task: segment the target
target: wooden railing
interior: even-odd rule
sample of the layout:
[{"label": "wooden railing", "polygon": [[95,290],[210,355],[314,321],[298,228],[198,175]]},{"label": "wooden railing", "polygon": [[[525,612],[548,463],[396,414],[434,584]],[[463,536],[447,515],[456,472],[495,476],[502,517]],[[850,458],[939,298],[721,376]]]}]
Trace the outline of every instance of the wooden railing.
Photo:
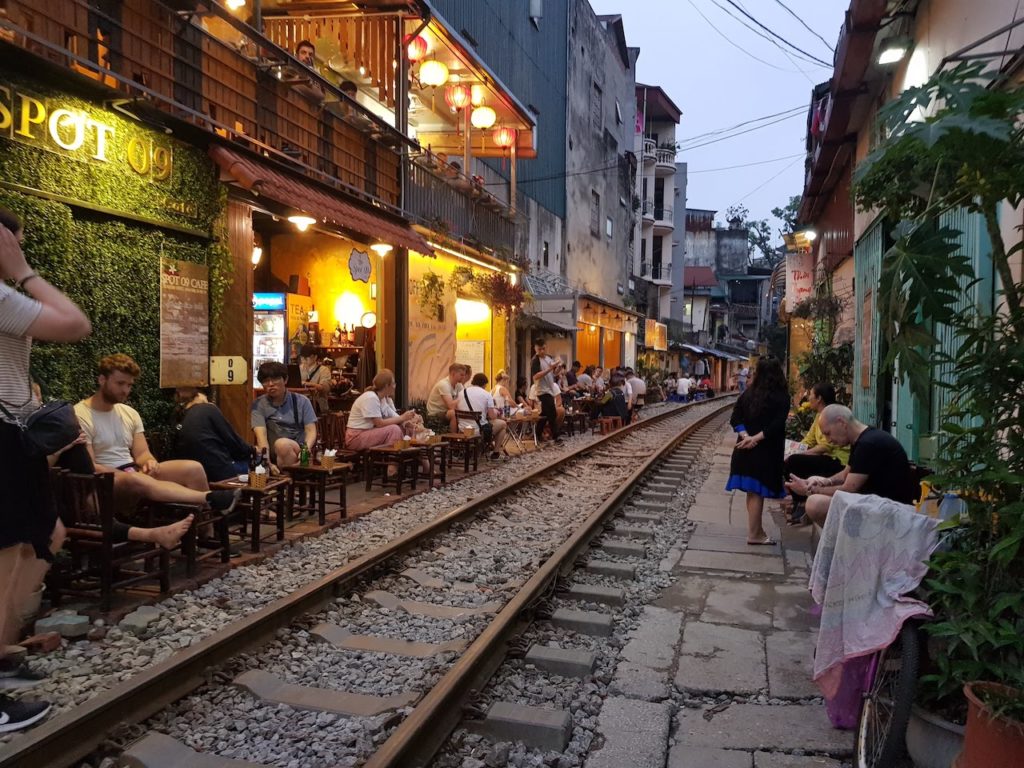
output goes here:
[{"label": "wooden railing", "polygon": [[400,204],[400,155],[396,150],[406,138],[360,109],[346,96],[244,24],[232,23],[223,11],[204,15],[178,11],[156,0],[133,0],[99,5],[88,0],[6,0],[6,16],[0,15],[2,38],[52,62],[88,76],[131,97],[137,97],[164,112],[288,162],[298,170],[338,188],[397,211]]}]

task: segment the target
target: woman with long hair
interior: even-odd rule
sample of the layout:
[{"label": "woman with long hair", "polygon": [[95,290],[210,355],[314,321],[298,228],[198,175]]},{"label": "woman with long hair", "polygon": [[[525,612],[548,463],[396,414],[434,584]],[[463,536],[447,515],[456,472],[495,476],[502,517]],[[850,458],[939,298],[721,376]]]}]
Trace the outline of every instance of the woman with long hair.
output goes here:
[{"label": "woman with long hair", "polygon": [[766,534],[763,525],[764,498],[782,498],[785,494],[783,483],[783,469],[785,426],[789,408],[788,387],[780,364],[776,358],[763,357],[758,361],[752,382],[737,400],[730,422],[737,435],[737,442],[732,455],[729,479],[726,486],[726,491],[739,490],[746,492],[746,506],[748,517],[747,543],[751,545],[772,545],[777,543]]},{"label": "woman with long hair", "polygon": [[[814,421],[801,442],[806,450],[791,454],[784,462],[784,477],[788,480],[791,475],[802,478],[817,476],[829,477],[841,471],[849,462],[850,446],[836,446],[827,439],[820,428],[820,416],[825,407],[836,402],[835,388],[829,383],[817,383],[810,391],[807,402],[816,413]],[[807,498],[791,490],[793,505],[789,520],[790,524],[797,525],[810,522],[804,518],[804,503]]]}]

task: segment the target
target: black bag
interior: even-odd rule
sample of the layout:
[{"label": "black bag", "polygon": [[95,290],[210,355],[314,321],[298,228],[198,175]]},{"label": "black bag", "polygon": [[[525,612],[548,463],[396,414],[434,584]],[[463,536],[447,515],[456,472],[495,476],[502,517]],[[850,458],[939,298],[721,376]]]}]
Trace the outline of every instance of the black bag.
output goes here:
[{"label": "black bag", "polygon": [[81,427],[71,404],[65,401],[58,400],[47,403],[34,412],[23,422],[17,419],[0,403],[0,409],[10,422],[22,428],[22,443],[30,455],[38,457],[51,455],[73,442],[80,435]]},{"label": "black bag", "polygon": [[[493,425],[488,421],[481,423],[478,418],[478,426],[482,437],[485,443],[490,443],[493,439]],[[477,413],[473,408],[468,397],[468,394],[464,388],[463,393],[469,412]]]}]

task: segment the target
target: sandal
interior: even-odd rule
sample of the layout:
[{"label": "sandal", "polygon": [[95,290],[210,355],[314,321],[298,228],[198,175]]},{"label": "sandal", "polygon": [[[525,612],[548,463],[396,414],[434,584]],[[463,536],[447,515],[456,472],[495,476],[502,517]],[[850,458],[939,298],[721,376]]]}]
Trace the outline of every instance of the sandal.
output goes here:
[{"label": "sandal", "polygon": [[777,541],[776,541],[770,537],[766,537],[765,539],[758,541],[746,541],[747,545],[752,546],[773,546],[777,544]]}]

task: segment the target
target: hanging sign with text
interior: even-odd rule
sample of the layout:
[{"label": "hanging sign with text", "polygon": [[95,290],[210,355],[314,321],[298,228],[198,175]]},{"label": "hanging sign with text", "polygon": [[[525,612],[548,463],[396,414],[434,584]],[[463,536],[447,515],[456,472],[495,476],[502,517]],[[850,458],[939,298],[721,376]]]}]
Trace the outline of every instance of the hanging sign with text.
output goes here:
[{"label": "hanging sign with text", "polygon": [[209,352],[208,267],[163,256],[160,261],[160,387],[206,386],[208,382]]},{"label": "hanging sign with text", "polygon": [[786,254],[786,311],[791,313],[797,304],[811,297],[813,293],[814,281],[814,257],[812,253],[791,252]]}]

